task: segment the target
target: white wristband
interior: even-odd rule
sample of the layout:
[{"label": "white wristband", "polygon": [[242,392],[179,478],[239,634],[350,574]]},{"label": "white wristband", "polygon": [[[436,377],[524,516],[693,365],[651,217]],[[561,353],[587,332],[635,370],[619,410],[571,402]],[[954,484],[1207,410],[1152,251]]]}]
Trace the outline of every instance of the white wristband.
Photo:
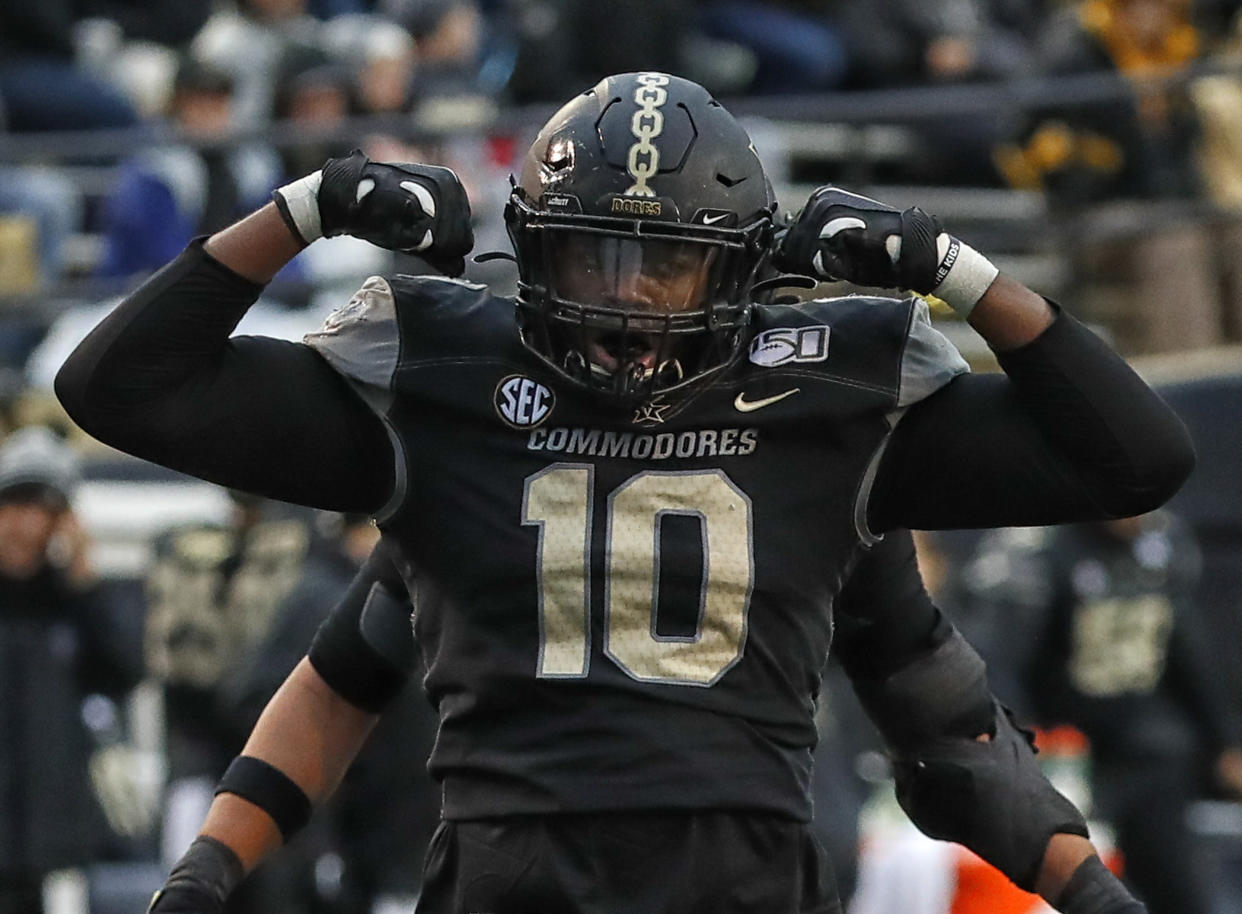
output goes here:
[{"label": "white wristband", "polygon": [[276,191],[284,205],[281,209],[286,220],[290,222],[305,243],[309,244],[323,236],[318,200],[318,194],[322,179],[322,171],[319,170],[283,186]]},{"label": "white wristband", "polygon": [[950,306],[963,318],[967,317],[1000,272],[988,259],[967,244],[945,233],[941,233],[936,240],[940,263],[937,272],[937,281],[931,292]]}]

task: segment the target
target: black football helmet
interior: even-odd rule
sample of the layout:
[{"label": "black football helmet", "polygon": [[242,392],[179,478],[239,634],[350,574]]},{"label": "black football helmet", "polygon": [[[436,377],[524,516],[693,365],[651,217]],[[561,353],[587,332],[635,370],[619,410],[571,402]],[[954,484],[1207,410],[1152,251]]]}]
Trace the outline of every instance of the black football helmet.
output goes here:
[{"label": "black football helmet", "polygon": [[704,88],[688,80],[661,73],[645,72],[610,76],[562,107],[543,127],[529,151],[504,213],[519,269],[518,308],[523,342],[567,381],[606,397],[630,401],[679,389],[710,376],[732,360],[750,316],[750,290],[771,242],[776,200],[747,132]]}]

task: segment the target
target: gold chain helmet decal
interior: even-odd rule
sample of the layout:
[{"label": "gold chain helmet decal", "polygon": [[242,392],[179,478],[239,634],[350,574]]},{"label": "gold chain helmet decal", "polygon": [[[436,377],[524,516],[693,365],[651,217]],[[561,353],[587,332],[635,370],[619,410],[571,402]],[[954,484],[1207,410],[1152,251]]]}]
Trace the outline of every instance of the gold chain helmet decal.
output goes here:
[{"label": "gold chain helmet decal", "polygon": [[634,98],[638,107],[632,116],[631,131],[638,141],[629,148],[626,171],[635,179],[633,185],[625,191],[626,195],[649,197],[656,196],[655,191],[648,186],[648,180],[657,173],[659,166],[659,149],[651,142],[663,133],[664,117],[660,109],[667,100],[667,90],[663,87],[669,84],[669,76],[658,73],[642,73],[637,76],[638,87],[635,92]]}]

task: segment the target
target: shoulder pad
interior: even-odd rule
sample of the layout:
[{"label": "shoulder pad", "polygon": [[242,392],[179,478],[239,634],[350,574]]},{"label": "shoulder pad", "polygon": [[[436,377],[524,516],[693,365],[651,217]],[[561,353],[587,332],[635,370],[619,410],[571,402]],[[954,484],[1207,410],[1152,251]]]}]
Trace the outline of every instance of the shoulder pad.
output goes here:
[{"label": "shoulder pad", "polygon": [[414,369],[423,366],[512,358],[514,347],[519,347],[514,300],[495,296],[486,285],[431,275],[399,275],[392,278],[402,343],[400,356],[402,369]]},{"label": "shoulder pad", "polygon": [[969,373],[969,366],[953,344],[942,334],[932,326],[928,304],[923,298],[915,296],[910,299],[912,310],[908,333],[901,363],[901,380],[897,406],[905,407],[927,397],[959,375]]},{"label": "shoulder pad", "polygon": [[359,383],[384,389],[390,388],[400,349],[400,339],[394,293],[388,281],[381,276],[371,276],[346,304],[331,313],[320,329],[306,335],[303,341],[322,355],[340,374]]},{"label": "shoulder pad", "polygon": [[[495,299],[485,285],[433,275],[396,275],[391,277],[371,276],[347,303],[330,314],[321,328],[305,336],[303,341],[321,354],[340,373],[354,382],[391,391],[398,365],[417,361],[424,343],[429,354],[443,357],[455,334],[466,340],[480,336],[479,323],[497,312],[484,306]],[[512,311],[508,311],[508,327],[512,329]]]},{"label": "shoulder pad", "polygon": [[881,296],[853,295],[813,300],[794,305],[757,306],[751,361],[756,361],[755,350],[768,336],[799,327],[822,326],[829,334],[826,370],[830,374],[891,391],[897,408],[905,407],[924,398],[970,368],[953,345],[931,325],[927,303],[917,295],[902,299]]}]

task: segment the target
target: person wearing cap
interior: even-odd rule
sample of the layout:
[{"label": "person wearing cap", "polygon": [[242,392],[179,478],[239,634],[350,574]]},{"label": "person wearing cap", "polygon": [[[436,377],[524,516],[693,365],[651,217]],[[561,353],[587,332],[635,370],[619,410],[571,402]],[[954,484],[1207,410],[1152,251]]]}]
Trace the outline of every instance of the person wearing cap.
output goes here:
[{"label": "person wearing cap", "polygon": [[71,506],[81,476],[76,455],[47,428],[31,427],[14,432],[0,444],[0,734],[0,914],[38,914],[42,909],[42,885],[50,873],[84,865],[105,851],[109,837],[103,812],[92,792],[88,766],[94,744],[83,714],[86,697],[96,693],[118,698],[138,681],[134,663],[129,662],[117,616],[122,608],[112,590],[98,582],[89,561],[86,539]]},{"label": "person wearing cap", "polygon": [[49,568],[49,549],[56,533],[70,534],[65,539],[73,545],[68,551],[70,562],[64,569],[69,582],[80,589],[90,583],[91,573],[85,558],[85,543],[70,507],[70,501],[79,480],[77,456],[48,429],[32,427],[13,433],[0,449],[0,578],[27,582]]}]

